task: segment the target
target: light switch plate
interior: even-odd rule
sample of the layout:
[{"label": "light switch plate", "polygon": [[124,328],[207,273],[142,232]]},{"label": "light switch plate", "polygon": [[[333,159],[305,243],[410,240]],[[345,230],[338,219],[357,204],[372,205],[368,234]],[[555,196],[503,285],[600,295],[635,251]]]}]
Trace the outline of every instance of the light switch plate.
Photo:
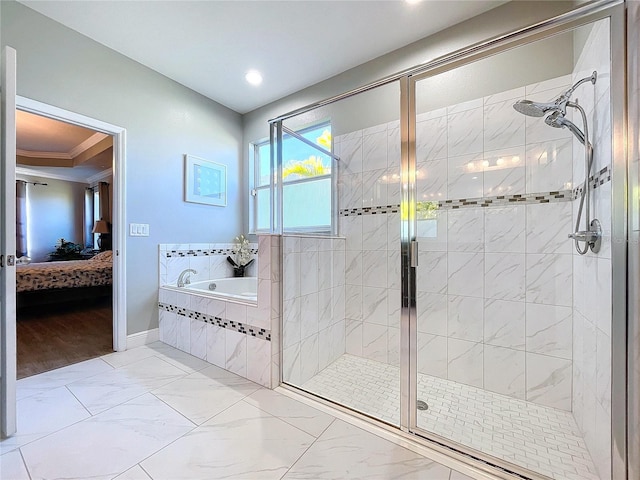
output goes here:
[{"label": "light switch plate", "polygon": [[130,231],[129,235],[132,236],[149,236],[149,224],[130,223]]}]

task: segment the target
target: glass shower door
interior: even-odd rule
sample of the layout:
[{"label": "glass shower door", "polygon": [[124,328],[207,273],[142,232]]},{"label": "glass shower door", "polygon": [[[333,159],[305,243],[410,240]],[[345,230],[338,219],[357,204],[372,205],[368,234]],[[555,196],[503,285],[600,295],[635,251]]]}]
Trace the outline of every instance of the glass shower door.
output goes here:
[{"label": "glass shower door", "polygon": [[[611,262],[609,233],[611,229],[611,125],[609,24],[607,19],[494,55],[438,75],[425,76],[415,81],[415,105],[416,217],[414,225],[419,252],[416,280],[416,314],[411,323],[416,360],[411,375],[415,432],[473,452],[476,456],[526,475],[532,472],[556,479],[610,479]],[[583,78],[588,78],[597,70],[597,82],[584,81],[569,96],[586,110],[594,158],[591,173],[591,213],[604,223],[603,249],[580,256],[567,234],[573,233],[585,180],[585,128],[578,108],[568,108],[550,120],[524,115],[513,106],[522,101],[552,103]],[[572,128],[559,128],[554,119],[572,123]],[[537,68],[515,68],[521,61]]]},{"label": "glass shower door", "polygon": [[[330,122],[333,152],[339,158],[333,175],[335,196],[334,219],[338,233],[336,237],[304,229],[283,233],[283,382],[393,425],[400,425],[400,190],[400,137],[399,84],[394,82],[284,121],[284,128],[297,131],[319,122]],[[312,192],[299,195],[298,205],[304,208],[307,202],[317,202]],[[283,158],[283,170],[293,161],[303,158]]]}]

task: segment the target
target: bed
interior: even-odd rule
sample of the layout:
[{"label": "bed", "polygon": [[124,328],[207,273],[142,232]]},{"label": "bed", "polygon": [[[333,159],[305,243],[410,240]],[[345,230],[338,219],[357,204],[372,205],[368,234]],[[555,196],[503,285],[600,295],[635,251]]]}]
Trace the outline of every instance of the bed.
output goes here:
[{"label": "bed", "polygon": [[20,265],[16,266],[16,279],[17,307],[22,307],[52,303],[64,301],[94,298],[111,294],[112,276],[112,251],[104,251],[87,260],[61,261]]}]

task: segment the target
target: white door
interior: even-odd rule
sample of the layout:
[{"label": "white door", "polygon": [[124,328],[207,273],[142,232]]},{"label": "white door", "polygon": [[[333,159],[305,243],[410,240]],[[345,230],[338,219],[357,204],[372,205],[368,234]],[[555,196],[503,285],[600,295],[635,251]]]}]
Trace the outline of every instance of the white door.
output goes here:
[{"label": "white door", "polygon": [[16,308],[15,245],[16,237],[15,170],[16,148],[16,51],[8,46],[2,50],[0,83],[1,97],[0,120],[0,196],[2,200],[0,210],[0,382],[0,435],[4,438],[16,433]]}]

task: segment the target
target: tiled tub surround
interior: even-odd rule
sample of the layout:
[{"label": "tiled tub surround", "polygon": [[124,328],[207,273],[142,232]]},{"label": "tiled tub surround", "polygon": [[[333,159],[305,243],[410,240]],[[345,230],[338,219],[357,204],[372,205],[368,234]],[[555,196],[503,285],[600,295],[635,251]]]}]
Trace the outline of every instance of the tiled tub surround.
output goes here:
[{"label": "tiled tub surround", "polygon": [[299,386],[318,373],[345,353],[345,298],[344,294],[345,262],[345,239],[313,236],[282,236],[283,260],[283,338],[283,380]]},{"label": "tiled tub surround", "polygon": [[[573,392],[572,409],[601,479],[607,480],[611,478],[611,336],[612,312],[611,213],[611,181],[593,191],[591,207],[592,217],[600,221],[604,234],[602,247],[599,253],[582,256],[573,251]],[[610,109],[610,67],[609,56],[610,48],[608,21],[601,21],[594,25],[577,60],[573,76],[573,82],[589,75],[595,69],[598,73],[598,81],[579,96],[580,104],[586,109],[594,151],[593,171],[599,171],[610,164],[612,156],[612,139]],[[574,139],[573,167],[576,184],[584,180],[584,148]],[[575,123],[582,127],[582,121],[574,116]],[[577,212],[578,200],[574,204],[574,219]]]},{"label": "tiled tub surround", "polygon": [[[230,243],[218,243],[214,244],[159,244],[159,285],[176,285],[180,273],[186,269],[195,269],[197,273],[189,275],[192,282],[219,278],[233,277],[233,267],[227,260],[227,256],[231,256],[234,261],[237,250],[236,244]],[[252,243],[250,247],[254,261],[245,271],[245,276],[250,277],[256,276],[257,264],[258,244]]]},{"label": "tiled tub surround", "polygon": [[[180,292],[172,288],[159,287],[159,312],[160,340],[170,345],[269,388],[275,388],[279,383],[279,338],[280,294],[280,236],[259,236],[257,266],[253,266],[258,275],[258,303],[228,300],[223,301],[193,292]],[[188,251],[197,254],[173,257],[184,251],[161,246],[160,252],[161,274],[162,279],[163,252],[169,252],[171,256],[164,255],[164,259],[179,258],[189,262],[208,249],[191,247]],[[227,252],[217,254],[226,262]],[[213,269],[209,272],[214,278],[220,274]],[[204,252],[201,257],[210,260],[210,254]],[[172,273],[165,278],[172,278]]]}]

